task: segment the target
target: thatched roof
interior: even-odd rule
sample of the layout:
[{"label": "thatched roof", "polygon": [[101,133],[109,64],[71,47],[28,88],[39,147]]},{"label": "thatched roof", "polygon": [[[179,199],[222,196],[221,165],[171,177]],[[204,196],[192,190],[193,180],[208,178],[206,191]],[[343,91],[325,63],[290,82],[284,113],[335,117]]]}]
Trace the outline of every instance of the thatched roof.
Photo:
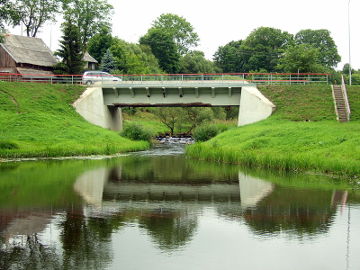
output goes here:
[{"label": "thatched roof", "polygon": [[35,65],[39,66],[50,67],[54,66],[57,62],[51,51],[41,39],[37,38],[14,35],[7,34],[9,35],[5,35],[5,39],[3,44],[0,44],[9,55],[14,59],[16,63],[21,63]]},{"label": "thatched roof", "polygon": [[85,52],[85,53],[82,60],[85,62],[96,63],[98,63],[98,61],[94,58],[87,52]]}]

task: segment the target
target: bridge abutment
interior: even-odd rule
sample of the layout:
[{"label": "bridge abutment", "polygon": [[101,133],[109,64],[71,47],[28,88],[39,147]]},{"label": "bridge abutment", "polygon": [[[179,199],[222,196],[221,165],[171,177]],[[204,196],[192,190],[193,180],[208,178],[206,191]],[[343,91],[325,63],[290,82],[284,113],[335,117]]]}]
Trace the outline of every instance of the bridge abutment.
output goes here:
[{"label": "bridge abutment", "polygon": [[118,131],[122,131],[122,121],[123,123],[121,108],[114,106],[108,105],[104,105],[103,91],[101,87],[89,87],[73,105],[78,113],[86,120],[91,123],[110,130]]},{"label": "bridge abutment", "polygon": [[272,114],[276,107],[273,103],[269,100],[254,86],[246,86],[242,88],[240,102],[238,122],[238,126],[242,126],[253,123],[263,120],[267,118]]}]

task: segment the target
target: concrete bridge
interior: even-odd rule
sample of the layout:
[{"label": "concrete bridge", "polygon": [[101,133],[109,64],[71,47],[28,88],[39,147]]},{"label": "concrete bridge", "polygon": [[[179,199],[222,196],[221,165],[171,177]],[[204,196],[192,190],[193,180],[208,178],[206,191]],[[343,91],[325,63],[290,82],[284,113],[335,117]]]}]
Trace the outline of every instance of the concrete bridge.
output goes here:
[{"label": "concrete bridge", "polygon": [[223,106],[240,106],[238,124],[240,126],[256,122],[265,119],[271,115],[276,106],[268,100],[254,85],[242,80],[224,80],[160,81],[153,81],[132,81],[106,82],[98,83],[88,88],[78,100],[73,105],[79,114],[83,116],[87,121],[105,128],[116,130],[122,130],[122,122],[121,107],[200,107]]}]

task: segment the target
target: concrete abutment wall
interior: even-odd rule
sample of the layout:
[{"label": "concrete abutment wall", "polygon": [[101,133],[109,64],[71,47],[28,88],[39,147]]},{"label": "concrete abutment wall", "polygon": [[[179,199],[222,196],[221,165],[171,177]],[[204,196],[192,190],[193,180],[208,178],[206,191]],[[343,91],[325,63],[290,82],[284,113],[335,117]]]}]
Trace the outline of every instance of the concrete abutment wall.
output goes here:
[{"label": "concrete abutment wall", "polygon": [[118,131],[122,130],[122,116],[121,109],[117,107],[104,105],[103,92],[101,87],[89,87],[73,105],[77,112],[86,120],[91,123],[110,130]]}]

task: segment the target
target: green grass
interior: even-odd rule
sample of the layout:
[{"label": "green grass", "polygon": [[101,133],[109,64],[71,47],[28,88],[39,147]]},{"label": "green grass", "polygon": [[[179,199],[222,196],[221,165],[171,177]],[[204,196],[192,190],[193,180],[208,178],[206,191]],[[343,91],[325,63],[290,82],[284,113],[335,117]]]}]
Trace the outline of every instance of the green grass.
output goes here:
[{"label": "green grass", "polygon": [[81,94],[84,90],[83,86],[19,83],[14,83],[0,82],[0,157],[6,158],[25,157],[39,157],[108,154],[123,152],[142,150],[149,147],[148,142],[134,142],[121,137],[115,132],[104,129],[91,124],[84,120],[74,109],[71,105]]},{"label": "green grass", "polygon": [[[360,176],[360,121],[354,121],[347,123],[339,123],[335,121],[335,115],[330,86],[325,85],[313,85],[309,86],[263,86],[259,88],[267,97],[275,103],[277,109],[273,116],[261,122],[230,130],[221,134],[207,142],[193,145],[187,148],[187,155],[195,158],[227,163],[240,164],[250,167],[270,168],[285,171],[312,171],[331,174],[351,176]],[[359,119],[357,109],[360,105],[358,92],[349,90],[350,101],[353,105],[353,120]]]},{"label": "green grass", "polygon": [[214,161],[246,165],[252,167],[275,168],[280,170],[289,171],[307,170],[330,173],[349,175],[360,175],[360,122],[353,122],[341,124],[334,121],[310,122],[294,122],[283,120],[278,120],[273,118],[254,124],[235,129],[230,130],[221,134],[207,142],[191,146],[187,148],[187,154],[192,157]]},{"label": "green grass", "polygon": [[260,86],[259,90],[277,106],[274,116],[279,119],[284,119],[294,121],[311,121],[334,120],[336,119],[332,95],[332,91],[330,85],[323,84],[325,85],[294,85]]},{"label": "green grass", "polygon": [[360,86],[356,85],[358,86],[347,86],[347,89],[348,95],[351,111],[351,116],[350,116],[352,121],[355,120],[360,120]]}]

